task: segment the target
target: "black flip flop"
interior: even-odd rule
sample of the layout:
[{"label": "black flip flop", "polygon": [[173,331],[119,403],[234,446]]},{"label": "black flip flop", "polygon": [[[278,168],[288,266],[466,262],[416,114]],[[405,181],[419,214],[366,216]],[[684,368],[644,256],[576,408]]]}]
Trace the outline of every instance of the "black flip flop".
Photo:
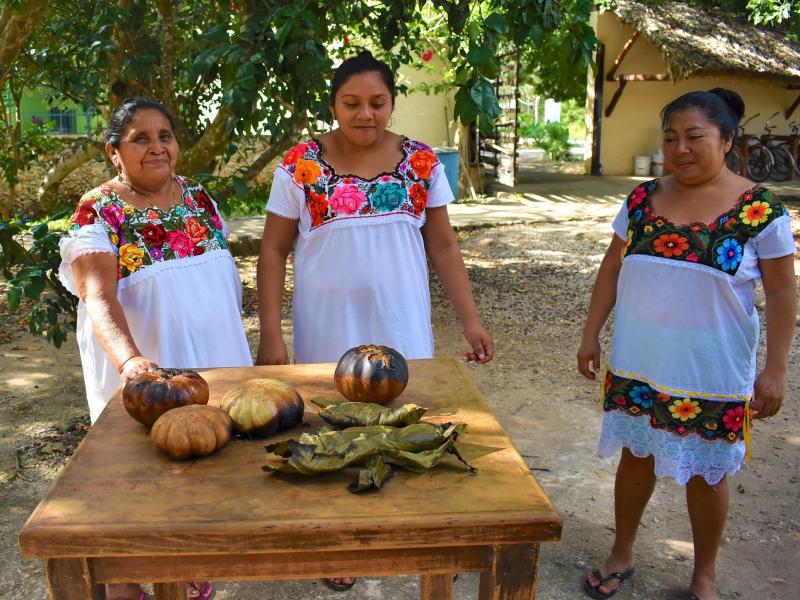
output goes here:
[{"label": "black flip flop", "polygon": [[[323,578],[322,582],[331,590],[344,592],[349,591],[353,586],[355,584],[356,578],[353,578],[353,582],[349,584],[340,583],[336,582],[329,578]],[[342,578],[334,578],[337,579],[344,579]]]},{"label": "black flip flop", "polygon": [[[591,574],[600,581],[595,587],[588,583],[588,576],[584,581],[584,590],[589,596],[598,600],[605,600],[612,597],[616,594],[623,582],[635,574],[635,566],[623,572],[612,572],[603,577],[599,569],[594,569]],[[608,582],[615,579],[619,581],[618,586],[606,593],[600,592],[599,588]]]}]

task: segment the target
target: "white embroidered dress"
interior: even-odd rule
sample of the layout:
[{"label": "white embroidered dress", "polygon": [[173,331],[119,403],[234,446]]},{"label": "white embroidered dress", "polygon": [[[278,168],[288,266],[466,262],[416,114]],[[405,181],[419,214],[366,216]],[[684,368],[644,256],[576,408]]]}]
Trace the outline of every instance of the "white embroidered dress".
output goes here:
[{"label": "white embroidered dress", "polygon": [[294,259],[294,290],[293,311],[295,360],[299,363],[336,362],[347,349],[360,344],[375,343],[393,347],[407,358],[427,358],[433,356],[427,260],[421,230],[425,222],[425,209],[447,205],[453,198],[443,167],[429,148],[420,143],[402,138],[403,157],[394,170],[368,180],[351,175],[338,175],[323,159],[320,143],[316,139],[299,145],[289,151],[276,172],[266,210],[282,217],[299,220]]},{"label": "white embroidered dress", "polygon": [[[71,293],[79,295],[71,266],[75,259],[89,253],[109,253],[118,257],[117,295],[135,343],[144,356],[167,368],[205,368],[253,365],[241,318],[241,283],[233,258],[227,248],[227,231],[215,204],[201,186],[176,177],[183,190],[183,201],[168,211],[153,209],[138,212],[108,187],[97,188],[84,195],[72,219],[68,235],[61,240],[60,280]],[[120,376],[95,335],[83,301],[78,306],[77,336],[92,423],[96,420],[120,384]]]},{"label": "white embroidered dress", "polygon": [[654,455],[657,475],[670,475],[683,485],[692,477],[700,474],[711,484],[738,471],[745,455],[744,430],[744,403],[751,398],[756,371],[756,354],[759,338],[759,319],[754,304],[755,287],[760,279],[759,260],[790,256],[795,251],[789,216],[782,204],[763,188],[755,188],[743,194],[734,206],[711,224],[695,223],[679,227],[653,213],[650,200],[658,182],[652,181],[637,188],[626,200],[612,226],[617,236],[628,241],[618,282],[612,347],[604,397],[605,416],[598,452],[606,458],[623,446],[639,457]]}]

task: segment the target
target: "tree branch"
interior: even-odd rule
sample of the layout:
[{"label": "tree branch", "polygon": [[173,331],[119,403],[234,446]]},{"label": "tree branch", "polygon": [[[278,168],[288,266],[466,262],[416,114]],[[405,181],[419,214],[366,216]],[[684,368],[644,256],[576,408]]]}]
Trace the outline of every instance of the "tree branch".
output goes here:
[{"label": "tree branch", "polygon": [[4,2],[0,15],[0,91],[4,88],[5,82],[8,76],[10,66],[22,46],[33,31],[37,27],[44,17],[50,0],[28,0],[16,11],[12,12],[9,3]]},{"label": "tree branch", "polygon": [[61,157],[57,163],[45,175],[37,192],[37,203],[47,213],[56,202],[59,186],[68,175],[86,163],[100,156],[104,147],[102,142],[98,140],[89,140]]}]

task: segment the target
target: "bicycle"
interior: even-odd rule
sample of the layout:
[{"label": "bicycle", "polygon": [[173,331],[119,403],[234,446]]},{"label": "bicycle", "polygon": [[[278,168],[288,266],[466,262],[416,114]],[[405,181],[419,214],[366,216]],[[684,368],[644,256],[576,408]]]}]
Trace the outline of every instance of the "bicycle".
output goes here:
[{"label": "bicycle", "polygon": [[791,177],[796,167],[794,155],[789,148],[784,147],[785,142],[790,136],[774,135],[772,133],[776,126],[770,126],[770,120],[780,113],[776,112],[767,119],[765,123],[765,134],[760,137],[761,143],[768,151],[772,155],[772,159],[768,176],[775,181],[780,182],[785,181]]},{"label": "bicycle", "polygon": [[760,143],[754,135],[747,134],[743,128],[761,113],[756,113],[739,125],[731,147],[725,158],[726,165],[732,171],[757,182],[763,182],[768,178],[773,159],[771,154],[764,145]]}]

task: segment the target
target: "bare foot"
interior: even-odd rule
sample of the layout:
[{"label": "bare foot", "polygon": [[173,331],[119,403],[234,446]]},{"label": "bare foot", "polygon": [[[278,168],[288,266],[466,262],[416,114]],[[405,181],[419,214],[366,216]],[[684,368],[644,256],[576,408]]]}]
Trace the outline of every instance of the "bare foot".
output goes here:
[{"label": "bare foot", "polygon": [[354,584],[357,578],[351,577],[347,577],[343,578],[333,578],[323,579],[323,582],[330,588],[337,591],[348,591]]},{"label": "bare foot", "polygon": [[715,581],[709,578],[696,575],[693,575],[690,587],[690,592],[696,596],[700,600],[718,600]]}]

